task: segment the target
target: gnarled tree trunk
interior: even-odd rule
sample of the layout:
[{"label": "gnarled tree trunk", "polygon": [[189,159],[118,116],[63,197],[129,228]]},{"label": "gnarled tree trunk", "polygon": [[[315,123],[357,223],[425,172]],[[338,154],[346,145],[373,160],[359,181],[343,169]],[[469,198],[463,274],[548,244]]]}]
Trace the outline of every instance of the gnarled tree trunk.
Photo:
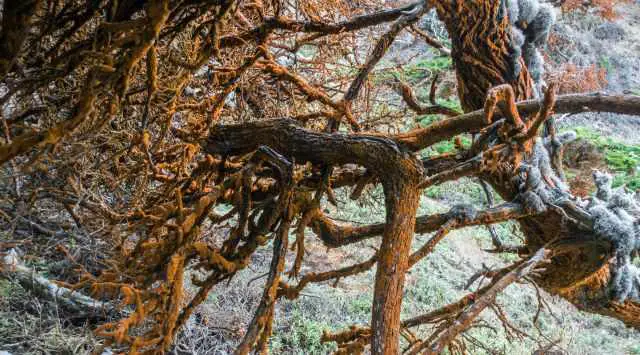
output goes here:
[{"label": "gnarled tree trunk", "polygon": [[[562,296],[582,310],[612,316],[634,327],[640,326],[640,304],[630,300],[620,303],[612,301],[609,292],[613,251],[610,246],[587,242],[599,239],[594,231],[575,219],[566,219],[560,210],[549,209],[545,213],[518,220],[526,239],[526,245],[532,252],[552,241],[560,239],[575,242],[574,247],[569,248],[567,252],[553,257],[546,269],[536,280],[546,291]],[[510,23],[503,14],[502,1],[471,1],[455,0],[436,4],[439,15],[446,25],[452,40],[452,55],[458,80],[460,101],[466,112],[482,109],[488,89],[506,83],[513,87],[517,101],[533,97],[533,82],[521,58],[522,71],[514,73],[511,55]],[[512,164],[498,164],[499,169],[490,173],[483,173],[482,178],[491,183],[504,200],[510,201],[515,199],[519,192],[512,179],[518,173]],[[511,158],[517,161],[525,161],[532,152],[526,149],[515,153],[523,156]]]}]

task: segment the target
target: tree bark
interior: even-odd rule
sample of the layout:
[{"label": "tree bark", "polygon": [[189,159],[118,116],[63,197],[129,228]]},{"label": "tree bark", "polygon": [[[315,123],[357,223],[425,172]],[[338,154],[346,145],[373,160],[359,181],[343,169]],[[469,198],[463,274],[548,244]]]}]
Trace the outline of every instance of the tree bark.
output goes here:
[{"label": "tree bark", "polygon": [[408,176],[394,176],[383,184],[385,193],[387,213],[386,223],[382,240],[376,274],[371,322],[373,333],[371,348],[372,354],[383,354],[394,355],[399,353],[400,316],[405,276],[408,266],[410,250],[415,226],[415,219],[421,192],[417,187],[420,177],[412,174]]},{"label": "tree bark", "polygon": [[[611,246],[590,242],[598,239],[594,231],[570,220],[565,220],[557,210],[549,209],[545,214],[519,219],[520,226],[526,238],[526,244],[529,250],[536,250],[552,240],[561,239],[567,241],[568,245],[564,253],[553,257],[545,272],[534,279],[548,292],[562,296],[580,309],[617,318],[631,326],[640,327],[640,304],[628,300],[622,304],[612,301],[608,292],[612,251]],[[507,83],[513,87],[517,101],[531,99],[533,94],[531,78],[521,58],[522,69],[517,76],[513,76],[513,66],[509,57],[510,25],[506,17],[499,16],[502,1],[471,1],[456,0],[435,4],[440,18],[444,21],[452,39],[452,55],[459,86],[459,94],[463,109],[467,112],[482,109],[488,89]],[[516,198],[518,191],[511,181],[516,173],[511,164],[501,164],[502,168],[490,173],[483,173],[481,177],[490,183],[505,201],[511,201]],[[577,112],[591,110],[573,99],[571,104],[561,103],[566,109]],[[521,157],[510,157],[518,161],[525,161],[529,151],[523,150],[518,153]],[[619,107],[624,114],[629,107],[623,108],[614,100],[605,106]],[[526,109],[523,113],[533,113]]]},{"label": "tree bark", "polygon": [[384,189],[386,210],[386,219],[380,251],[375,283],[372,317],[372,327],[373,333],[372,354],[398,354],[399,344],[400,316],[404,283],[415,226],[415,220],[420,194],[418,186],[423,176],[423,166],[413,153],[393,140],[372,135],[348,135],[323,133],[306,130],[298,125],[294,120],[281,119],[231,126],[219,126],[213,129],[208,138],[201,143],[205,150],[211,154],[234,155],[246,154],[255,150],[263,144],[288,157],[293,157],[299,164],[307,161],[335,165],[353,163],[361,165],[380,178]]}]

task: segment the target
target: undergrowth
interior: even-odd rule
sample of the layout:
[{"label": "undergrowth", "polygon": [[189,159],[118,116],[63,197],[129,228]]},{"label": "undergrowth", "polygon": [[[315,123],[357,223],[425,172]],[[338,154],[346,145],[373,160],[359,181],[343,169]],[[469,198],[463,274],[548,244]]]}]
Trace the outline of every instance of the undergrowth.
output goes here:
[{"label": "undergrowth", "polygon": [[595,145],[600,150],[605,154],[605,161],[610,170],[615,173],[614,183],[614,187],[625,185],[632,191],[640,190],[640,146],[627,144],[621,142],[612,138],[603,136],[591,129],[583,127],[574,128],[579,137],[587,140]]}]

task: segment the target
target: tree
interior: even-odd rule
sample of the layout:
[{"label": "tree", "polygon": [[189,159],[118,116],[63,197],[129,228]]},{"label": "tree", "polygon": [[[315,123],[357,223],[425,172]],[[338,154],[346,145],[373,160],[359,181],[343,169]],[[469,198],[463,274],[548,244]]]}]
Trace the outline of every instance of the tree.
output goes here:
[{"label": "tree", "polygon": [[[438,324],[429,339],[409,339],[409,353],[465,350],[458,337],[507,285],[527,276],[550,293],[558,294],[586,311],[613,316],[636,328],[640,323],[640,275],[630,262],[637,237],[636,203],[622,191],[611,192],[606,176],[600,177],[598,197],[587,204],[574,198],[564,184],[561,161],[562,143],[572,135],[557,135],[552,114],[601,111],[640,115],[640,98],[633,96],[581,95],[555,96],[553,83],[546,87],[542,79],[540,56],[552,20],[546,7],[527,13],[521,1],[422,1],[385,10],[368,3],[267,2],[136,0],[96,2],[6,1],[4,5],[0,38],[5,141],[0,147],[0,164],[13,181],[4,187],[12,203],[4,211],[6,222],[37,224],[37,208],[47,204],[66,209],[78,227],[114,248],[94,268],[81,268],[71,287],[129,307],[130,311],[98,326],[96,332],[109,341],[127,345],[132,353],[168,350],[177,331],[212,289],[248,265],[255,250],[271,241],[274,255],[262,298],[237,354],[267,350],[276,300],[296,298],[307,284],[345,277],[377,266],[370,328],[356,327],[324,338],[338,343],[342,354],[360,351],[370,344],[372,354],[398,354],[400,333],[425,322]],[[453,304],[412,319],[400,320],[405,272],[430,253],[449,230],[471,225],[486,225],[516,219],[526,235],[526,244],[517,248],[496,243],[496,249],[518,253],[522,259],[504,269],[486,271],[491,282]],[[437,80],[433,80],[430,106],[419,103],[408,84],[392,79],[382,86],[395,88],[411,111],[448,116],[428,126],[402,133],[387,134],[377,130],[405,112],[373,112],[374,83],[370,76],[399,33],[413,25],[433,8],[449,33],[459,96],[465,114],[436,103]],[[310,226],[326,246],[334,248],[381,236],[380,248],[368,261],[334,271],[304,274],[295,285],[283,279],[290,230],[295,229],[295,262],[287,274],[298,278],[304,258],[305,228]],[[416,217],[419,198],[424,187],[472,175],[487,183],[507,202],[482,211],[459,205],[447,213]],[[333,199],[334,189],[353,188],[352,198],[358,199],[366,185],[381,184],[385,193],[386,223],[363,226],[342,225],[324,214],[322,204]],[[463,134],[474,134],[473,144],[454,153],[419,159],[415,153]],[[413,233],[436,232],[430,241],[411,254]],[[203,230],[233,221],[229,235],[213,238]],[[367,57],[357,56],[366,33],[374,37]],[[234,205],[226,215],[215,215],[213,207],[223,204]],[[187,276],[198,290],[194,295],[184,293]],[[437,40],[423,33],[431,45],[448,52]]]}]

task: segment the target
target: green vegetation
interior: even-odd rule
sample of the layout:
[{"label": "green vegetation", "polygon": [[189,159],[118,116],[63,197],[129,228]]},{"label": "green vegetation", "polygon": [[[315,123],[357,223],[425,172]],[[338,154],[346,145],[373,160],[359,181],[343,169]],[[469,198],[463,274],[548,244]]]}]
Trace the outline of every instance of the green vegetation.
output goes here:
[{"label": "green vegetation", "polygon": [[[449,140],[447,141],[443,141],[436,144],[431,147],[431,150],[438,154],[451,153],[457,150],[454,140]],[[460,137],[463,148],[468,148],[471,144],[471,140],[469,136],[465,135],[461,135]]]},{"label": "green vegetation", "polygon": [[578,126],[575,130],[579,137],[587,140],[593,143],[600,150],[605,154],[605,160],[608,167],[615,173],[614,186],[626,185],[630,189],[634,191],[640,189],[640,146],[636,145],[628,145],[611,138],[603,137],[598,133],[590,129]]},{"label": "green vegetation", "polygon": [[606,56],[602,56],[600,59],[599,63],[599,67],[604,68],[608,74],[612,72],[616,69],[614,67],[611,63],[610,58]]},{"label": "green vegetation", "polygon": [[375,72],[373,78],[375,84],[391,80],[399,74],[403,80],[414,81],[422,79],[428,76],[430,73],[447,71],[452,69],[452,59],[449,57],[436,56],[438,57],[429,57],[417,60],[402,67],[399,72],[386,69]]},{"label": "green vegetation", "polygon": [[[443,106],[462,112],[461,104],[458,98],[452,97],[453,98],[443,99],[437,100],[437,103]],[[434,114],[430,115],[425,115],[419,116],[416,120],[420,126],[424,126],[423,127],[443,119],[443,115],[437,115]]]},{"label": "green vegetation", "polygon": [[13,297],[22,290],[22,289],[9,281],[5,279],[0,279],[0,304],[6,302],[12,297]]},{"label": "green vegetation", "polygon": [[336,326],[326,321],[316,312],[310,312],[309,305],[304,305],[304,302],[292,302],[288,311],[286,322],[282,322],[281,326],[277,326],[274,330],[274,334],[271,340],[271,349],[270,353],[275,354],[287,353],[292,354],[325,354],[332,353],[336,348],[335,343],[322,343],[321,338],[323,331],[333,331],[337,330]]},{"label": "green vegetation", "polygon": [[452,61],[451,57],[433,57],[431,58],[424,59],[416,62],[403,67],[403,73],[407,78],[412,79],[419,79],[425,76],[423,74],[424,72],[443,71],[452,69]]},{"label": "green vegetation", "polygon": [[372,306],[371,303],[372,294],[365,294],[361,296],[354,299],[349,303],[348,302],[347,310],[349,313],[367,317],[370,315]]}]

